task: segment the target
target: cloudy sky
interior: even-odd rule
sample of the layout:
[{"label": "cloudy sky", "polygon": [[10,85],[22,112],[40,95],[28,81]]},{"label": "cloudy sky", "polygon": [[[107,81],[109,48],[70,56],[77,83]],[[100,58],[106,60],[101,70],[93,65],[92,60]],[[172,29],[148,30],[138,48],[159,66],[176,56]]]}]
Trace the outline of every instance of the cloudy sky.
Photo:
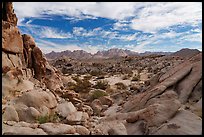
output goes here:
[{"label": "cloudy sky", "polygon": [[22,33],[30,34],[34,37],[37,44],[43,51],[45,54],[52,51],[75,50],[84,50],[91,53],[95,53],[99,50],[107,50],[111,48],[118,48],[127,49],[138,52],[151,51],[176,51],[185,48],[189,48],[202,50],[202,2],[152,2],[154,3],[148,2],[39,2],[14,2],[14,9],[18,19],[18,26]]}]

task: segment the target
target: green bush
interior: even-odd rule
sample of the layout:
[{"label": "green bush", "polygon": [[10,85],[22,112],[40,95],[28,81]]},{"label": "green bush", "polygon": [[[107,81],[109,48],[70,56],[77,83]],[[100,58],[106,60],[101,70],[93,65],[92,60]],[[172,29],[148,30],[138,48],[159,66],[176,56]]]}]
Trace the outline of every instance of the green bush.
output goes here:
[{"label": "green bush", "polygon": [[107,96],[109,95],[105,92],[99,90],[95,90],[92,94],[91,96],[91,100],[97,99],[103,96]]},{"label": "green bush", "polygon": [[51,113],[49,116],[48,114],[44,116],[39,116],[37,119],[38,123],[43,124],[44,123],[53,122],[51,123],[57,122],[58,117],[59,118],[56,113]]},{"label": "green bush", "polygon": [[72,78],[76,81],[76,84],[74,85],[72,85],[72,90],[75,90],[73,91],[80,93],[78,92],[88,93],[89,92],[92,85],[89,81],[88,79],[83,79],[83,80],[77,77]]},{"label": "green bush", "polygon": [[104,80],[101,80],[97,81],[97,82],[93,87],[93,88],[105,90],[106,89],[110,86],[108,83],[108,81]]},{"label": "green bush", "polygon": [[124,83],[120,82],[119,82],[115,84],[117,87],[117,89],[122,89],[123,90],[127,89],[127,87]]}]

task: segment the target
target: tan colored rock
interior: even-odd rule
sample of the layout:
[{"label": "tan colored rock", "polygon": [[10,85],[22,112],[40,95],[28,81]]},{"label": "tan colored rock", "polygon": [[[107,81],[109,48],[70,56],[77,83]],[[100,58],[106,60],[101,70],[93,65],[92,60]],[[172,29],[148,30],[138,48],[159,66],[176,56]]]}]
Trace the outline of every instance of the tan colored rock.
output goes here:
[{"label": "tan colored rock", "polygon": [[8,106],[5,108],[5,112],[3,114],[3,120],[6,121],[19,121],[19,119],[18,114],[13,106]]},{"label": "tan colored rock", "polygon": [[8,57],[14,66],[15,67],[22,68],[22,62],[18,54],[8,54]]},{"label": "tan colored rock", "polygon": [[73,126],[75,129],[77,134],[78,133],[80,135],[90,135],[90,131],[85,127],[80,125],[75,125]]},{"label": "tan colored rock", "polygon": [[77,110],[74,105],[70,102],[63,102],[65,103],[58,104],[57,109],[56,107],[56,112],[63,117],[67,117],[69,113],[76,112]]},{"label": "tan colored rock", "polygon": [[202,119],[197,116],[189,111],[184,110],[180,110],[173,118],[166,123],[157,128],[156,130],[149,134],[158,135],[201,135],[202,133]]},{"label": "tan colored rock", "polygon": [[66,124],[56,123],[46,123],[42,124],[38,127],[44,130],[48,135],[57,135],[68,134],[72,134],[76,133],[76,131],[74,127]]},{"label": "tan colored rock", "polygon": [[91,132],[92,135],[127,135],[127,131],[122,121],[115,120],[117,121],[105,121],[97,125]]},{"label": "tan colored rock", "polygon": [[39,114],[40,116],[40,113],[34,108],[26,107],[28,106],[21,104],[19,104],[15,106],[15,108],[18,114],[19,118],[20,121],[31,122],[29,123],[36,122],[36,119]]},{"label": "tan colored rock", "polygon": [[24,127],[14,126],[10,126],[3,124],[2,133],[4,135],[47,135],[43,130],[38,128],[33,128],[35,129],[28,127]]},{"label": "tan colored rock", "polygon": [[16,100],[16,104],[20,103],[24,104],[29,107],[33,107],[37,109],[37,110],[43,106],[46,106],[48,108],[55,108],[57,106],[57,102],[54,95],[50,92],[40,91],[36,90],[32,90],[30,91],[25,93],[20,97]]},{"label": "tan colored rock", "polygon": [[84,124],[89,118],[88,114],[86,112],[76,111],[77,112],[69,113],[66,119],[68,124],[73,124],[71,125],[76,124]]},{"label": "tan colored rock", "polygon": [[5,67],[9,67],[10,68],[14,67],[14,66],[11,61],[8,57],[8,54],[3,51],[2,52],[2,68]]}]

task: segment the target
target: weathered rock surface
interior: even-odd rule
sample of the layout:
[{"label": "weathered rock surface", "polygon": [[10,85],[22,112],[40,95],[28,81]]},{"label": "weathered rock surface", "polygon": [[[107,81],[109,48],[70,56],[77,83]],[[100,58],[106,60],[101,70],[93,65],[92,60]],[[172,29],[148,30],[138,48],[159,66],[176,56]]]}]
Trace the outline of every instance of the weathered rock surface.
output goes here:
[{"label": "weathered rock surface", "polygon": [[201,135],[202,133],[202,119],[197,116],[194,114],[188,111],[184,110],[180,110],[175,117],[174,116],[171,120],[166,123],[162,125],[155,131],[150,134],[159,135]]},{"label": "weathered rock surface", "polygon": [[127,135],[127,131],[122,121],[105,121],[107,122],[103,122],[97,125],[91,132],[92,135]]},{"label": "weathered rock surface", "polygon": [[76,131],[74,127],[66,124],[56,123],[44,123],[46,124],[42,124],[38,127],[44,130],[42,131],[44,131],[49,135],[59,135],[68,134],[72,134],[76,133]]},{"label": "weathered rock surface", "polygon": [[82,125],[86,122],[87,122],[88,118],[89,120],[89,115],[85,112],[78,111],[70,113],[69,113],[66,119],[68,124],[75,125],[83,124]]},{"label": "weathered rock surface", "polygon": [[19,121],[19,119],[18,114],[13,106],[7,106],[5,109],[4,113],[3,114],[3,120],[6,121]]},{"label": "weathered rock surface", "polygon": [[36,128],[24,127],[14,126],[10,126],[3,124],[2,127],[2,134],[5,135],[47,135],[47,133],[45,133],[42,129]]},{"label": "weathered rock surface", "polygon": [[69,113],[72,113],[77,111],[74,105],[70,102],[63,102],[65,103],[58,104],[57,109],[56,107],[56,112],[63,117],[67,117]]},{"label": "weathered rock surface", "polygon": [[75,128],[76,132],[77,133],[81,135],[90,135],[90,131],[85,127],[80,125],[74,125],[73,127]]}]

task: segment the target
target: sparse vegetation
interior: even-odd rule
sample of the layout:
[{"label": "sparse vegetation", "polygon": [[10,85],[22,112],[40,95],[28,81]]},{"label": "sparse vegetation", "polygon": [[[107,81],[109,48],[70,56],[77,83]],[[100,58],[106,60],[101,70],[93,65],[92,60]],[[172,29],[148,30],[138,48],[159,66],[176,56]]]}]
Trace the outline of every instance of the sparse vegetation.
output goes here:
[{"label": "sparse vegetation", "polygon": [[92,94],[91,96],[91,100],[97,99],[103,96],[107,96],[109,95],[105,92],[103,92],[99,90],[95,90]]},{"label": "sparse vegetation", "polygon": [[51,113],[50,115],[46,114],[45,116],[40,116],[37,118],[37,122],[41,124],[45,123],[52,122],[52,123],[57,122],[58,118],[59,118],[57,114],[58,113]]},{"label": "sparse vegetation", "polygon": [[89,81],[88,79],[83,79],[83,80],[76,76],[77,77],[73,77],[73,81],[74,79],[77,83],[73,85],[72,90],[75,90],[73,91],[80,93],[78,92],[88,93],[89,92],[92,85]]},{"label": "sparse vegetation", "polygon": [[127,87],[124,83],[120,82],[119,82],[115,84],[117,86],[117,90],[118,89],[124,90],[128,88]]},{"label": "sparse vegetation", "polygon": [[105,90],[106,89],[110,86],[108,83],[108,81],[104,80],[101,80],[97,81],[97,82],[93,87],[93,88]]}]

